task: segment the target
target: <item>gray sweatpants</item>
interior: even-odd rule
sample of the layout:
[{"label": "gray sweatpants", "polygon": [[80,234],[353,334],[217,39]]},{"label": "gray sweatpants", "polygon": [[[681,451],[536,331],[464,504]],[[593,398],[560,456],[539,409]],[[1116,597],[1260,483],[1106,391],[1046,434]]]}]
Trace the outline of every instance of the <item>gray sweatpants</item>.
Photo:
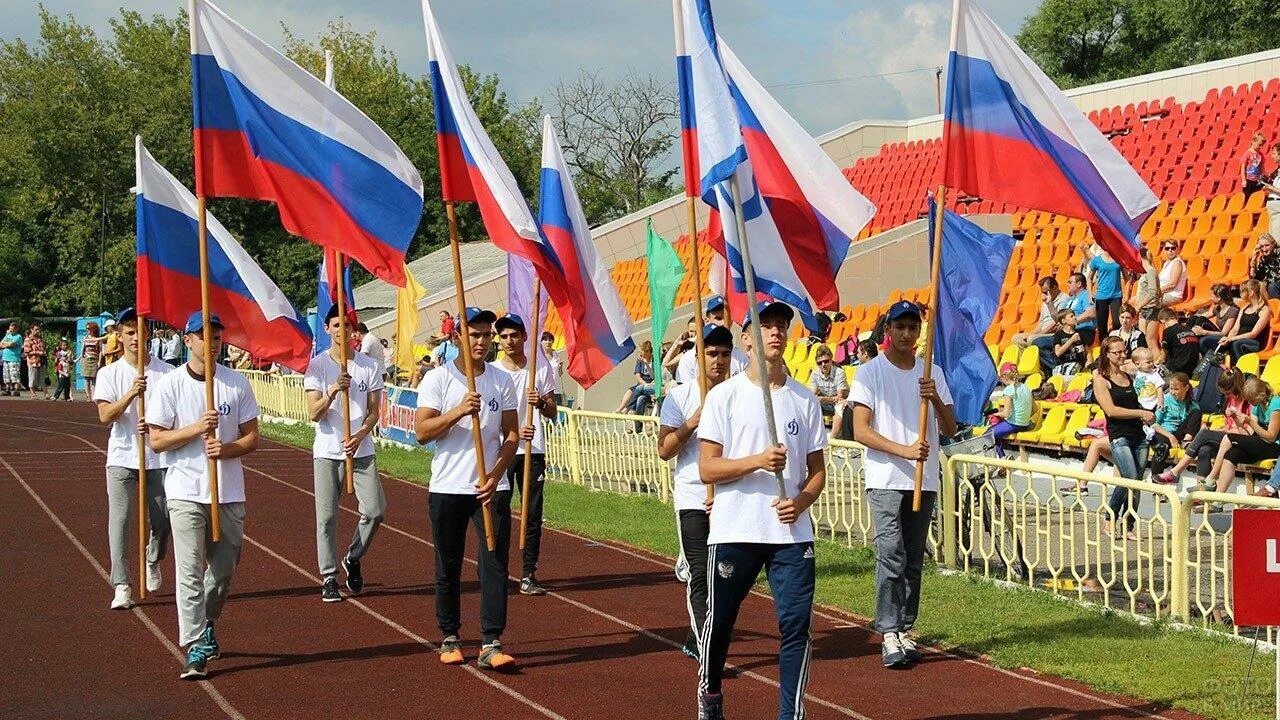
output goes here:
[{"label": "gray sweatpants", "polygon": [[[130,584],[128,555],[131,544],[130,539],[136,535],[136,519],[138,470],[117,466],[106,466],[106,485],[108,501],[108,535],[111,566],[110,577],[112,585]],[[155,563],[164,558],[170,532],[164,492],[164,469],[146,470],[145,488],[149,529],[149,538],[146,557],[148,563]]]},{"label": "gray sweatpants", "polygon": [[200,639],[207,624],[219,618],[229,591],[232,576],[241,554],[244,536],[245,507],[243,502],[220,504],[221,540],[212,543],[210,504],[170,499],[168,507],[174,546],[176,587],[176,601],[179,623],[179,643],[183,648]]},{"label": "gray sweatpants", "polygon": [[874,629],[880,633],[910,631],[918,615],[924,554],[936,496],[936,492],[923,492],[920,512],[912,512],[912,491],[867,489],[873,524],[876,555],[876,614]]},{"label": "gray sweatpants", "polygon": [[[326,580],[335,577],[337,572],[337,533],[339,501],[344,490],[344,461],[321,458],[313,458],[316,520],[317,559],[321,577]],[[374,455],[353,459],[354,487],[360,518],[346,555],[358,562],[366,552],[383,520],[385,509],[385,499],[377,471]]]}]

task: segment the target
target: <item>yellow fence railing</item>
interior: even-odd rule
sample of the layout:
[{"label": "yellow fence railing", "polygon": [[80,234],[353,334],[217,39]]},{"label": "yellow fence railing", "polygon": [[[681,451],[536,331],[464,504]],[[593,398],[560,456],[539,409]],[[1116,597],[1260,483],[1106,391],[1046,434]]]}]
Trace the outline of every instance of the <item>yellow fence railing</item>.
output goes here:
[{"label": "yellow fence railing", "polygon": [[[1280,500],[1202,492],[1181,496],[1174,487],[1076,471],[1059,464],[998,459],[984,455],[954,455],[945,462],[942,490],[930,535],[930,547],[939,565],[1131,613],[1176,619],[1209,629],[1241,633],[1232,621],[1231,574],[1231,516],[1202,502],[1280,510]],[[672,466],[656,454],[658,423],[655,417],[560,409],[557,418],[545,420],[548,477],[601,491],[646,495],[670,503],[672,495]],[[849,545],[871,545],[874,533],[864,491],[861,444],[833,440],[827,458],[828,486],[810,510],[818,535]],[[301,376],[245,372],[264,413],[303,421],[307,419]],[[1107,504],[1113,492],[1119,492],[1129,501],[1117,516]],[[1267,638],[1276,641],[1275,628],[1267,628]]]}]

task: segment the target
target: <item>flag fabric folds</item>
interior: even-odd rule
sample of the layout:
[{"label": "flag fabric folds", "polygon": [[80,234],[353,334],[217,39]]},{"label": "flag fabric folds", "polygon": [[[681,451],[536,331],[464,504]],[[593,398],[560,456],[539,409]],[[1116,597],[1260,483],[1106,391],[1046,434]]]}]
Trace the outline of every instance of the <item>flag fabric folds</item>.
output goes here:
[{"label": "flag fabric folds", "polygon": [[538,346],[538,338],[532,337],[536,315],[538,328],[545,329],[546,325],[548,302],[548,295],[546,291],[541,292],[536,312],[533,307],[533,286],[536,275],[534,268],[526,259],[519,255],[509,254],[507,265],[508,294],[507,303],[507,311],[520,317],[526,324],[526,328],[530,335],[525,346],[526,355],[531,354]]},{"label": "flag fabric folds", "polygon": [[[326,249],[318,266],[317,281],[316,315],[311,325],[312,333],[315,339],[313,355],[323,352],[330,347],[331,341],[325,326],[325,318],[337,300],[337,270],[330,261],[332,253]],[[345,304],[349,315],[354,314],[356,308],[349,263],[344,263],[343,271],[343,286],[345,290]]]},{"label": "flag fabric folds", "polygon": [[[997,382],[996,368],[983,338],[997,312],[1001,289],[1012,255],[1014,240],[1009,235],[988,233],[979,226],[952,212],[944,211],[937,308],[933,316],[935,363],[941,368],[954,397],[957,420],[973,425],[982,424],[984,409]],[[930,198],[930,238],[934,238],[934,201]]]},{"label": "flag fabric folds", "polygon": [[331,88],[242,27],[208,0],[190,0],[195,164],[197,193],[203,197],[239,197],[276,202],[283,225],[289,232],[352,257],[379,278],[398,286],[406,282],[402,272],[405,254],[422,216],[423,191],[421,178],[406,155],[371,119]]},{"label": "flag fabric folds", "polygon": [[[665,336],[674,307],[677,293],[685,275],[686,269],[672,245],[655,232],[650,219],[646,221],[648,278],[651,309],[651,336],[656,352]],[[655,396],[662,396],[662,372],[654,372]]]},{"label": "flag fabric folds", "polygon": [[[607,267],[597,251],[549,116],[543,116],[542,167],[540,177],[539,223],[556,266],[563,268],[561,281],[568,300],[563,303],[552,295],[564,323],[569,374],[586,390],[634,351],[631,319],[616,290]],[[545,285],[549,285],[546,276],[540,274]]]},{"label": "flag fabric folds", "polygon": [[406,265],[403,270],[406,280],[406,286],[397,290],[395,353],[395,365],[401,372],[411,370],[418,360],[414,356],[413,342],[419,326],[420,316],[417,303],[426,296],[426,290],[418,282]]},{"label": "flag fabric folds", "polygon": [[956,0],[944,115],[943,144],[943,184],[984,198],[1088,221],[1095,238],[1123,267],[1140,272],[1137,232],[1159,200],[1119,152],[1043,72],[972,0]]},{"label": "flag fabric folds", "polygon": [[709,0],[680,0],[681,17],[677,21],[677,70],[687,183],[691,187],[696,172],[698,193],[715,211],[709,227],[710,245],[726,258],[733,286],[744,291],[741,245],[728,180],[736,174],[758,291],[795,306],[810,326],[818,309],[835,310],[840,304],[834,280],[853,240],[874,215],[875,207],[852,187],[813,138],[767,93],[714,31]]},{"label": "flag fabric folds", "polygon": [[[152,157],[138,137],[135,142],[136,166],[136,261],[137,283],[136,309],[139,314],[181,329],[190,313],[201,307],[199,250],[196,197]],[[287,298],[211,213],[207,215],[210,306],[224,323],[223,341],[246,350],[254,357],[271,360],[300,372],[305,371],[311,355],[312,333]]]}]

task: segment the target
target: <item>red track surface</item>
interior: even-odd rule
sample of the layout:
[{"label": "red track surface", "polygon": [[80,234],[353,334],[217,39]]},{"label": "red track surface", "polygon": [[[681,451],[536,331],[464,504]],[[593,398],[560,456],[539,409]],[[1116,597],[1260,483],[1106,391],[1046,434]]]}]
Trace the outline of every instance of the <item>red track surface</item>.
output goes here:
[{"label": "red track surface", "polygon": [[[542,598],[513,595],[504,643],[520,662],[518,673],[503,675],[440,666],[433,651],[438,638],[431,595],[432,557],[424,488],[386,479],[387,520],[363,566],[368,586],[357,600],[322,605],[316,571],[310,454],[270,442],[248,459],[247,545],[218,631],[223,657],[212,663],[208,682],[180,682],[170,560],[165,564],[165,586],[132,612],[109,611],[103,458],[106,434],[88,403],[0,402],[0,408],[0,556],[0,627],[10,639],[0,669],[0,718],[304,718],[546,718],[570,720],[648,720],[695,717],[696,665],[677,651],[686,631],[683,592],[665,559],[551,530],[544,539],[541,578],[554,593]],[[814,719],[908,720],[1192,718],[1142,701],[1101,695],[1075,683],[999,669],[936,651],[912,671],[892,672],[880,667],[878,646],[865,626],[825,610],[816,616],[807,714]],[[725,685],[727,714],[733,719],[776,717],[776,633],[770,600],[753,596],[744,607],[730,660],[738,669]],[[474,575],[464,575],[463,632],[470,661],[477,652],[478,595]],[[339,538],[354,526],[353,502],[345,498]]]}]

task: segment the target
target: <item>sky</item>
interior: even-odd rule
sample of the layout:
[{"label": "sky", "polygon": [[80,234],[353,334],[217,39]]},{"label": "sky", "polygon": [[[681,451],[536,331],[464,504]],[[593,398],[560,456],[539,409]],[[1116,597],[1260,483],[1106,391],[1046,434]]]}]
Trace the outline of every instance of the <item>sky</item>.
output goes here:
[{"label": "sky", "polygon": [[[719,0],[715,6],[717,30],[747,67],[810,132],[817,135],[858,120],[901,120],[936,113],[935,69],[946,61],[951,13],[951,0]],[[662,78],[673,76],[673,21],[668,0],[436,0],[431,4],[455,59],[482,72],[498,74],[510,98],[518,102],[545,96],[558,80],[572,80],[585,70],[612,81],[630,72]],[[278,47],[282,39],[281,23],[302,38],[316,38],[331,20],[344,17],[358,32],[375,31],[379,42],[395,53],[405,71],[416,76],[426,71],[426,57],[419,0],[220,0],[219,6],[260,37]],[[108,34],[108,21],[123,6],[147,14],[173,15],[181,4],[172,0],[43,0],[44,7],[57,15],[73,14],[77,20]],[[0,2],[0,39],[34,39],[38,30],[37,3],[26,0]],[[981,5],[1007,33],[1014,35],[1041,0],[984,0]]]}]

